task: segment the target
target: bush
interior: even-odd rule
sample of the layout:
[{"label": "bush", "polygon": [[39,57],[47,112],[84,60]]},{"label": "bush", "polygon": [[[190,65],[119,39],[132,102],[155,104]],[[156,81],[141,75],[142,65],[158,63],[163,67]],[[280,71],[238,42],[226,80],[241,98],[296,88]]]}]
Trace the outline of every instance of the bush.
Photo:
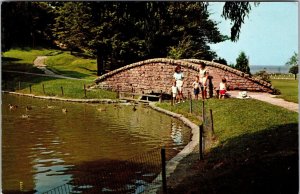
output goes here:
[{"label": "bush", "polygon": [[255,74],[254,76],[269,83],[271,82],[270,77],[270,75],[264,70],[262,70],[256,73]]}]

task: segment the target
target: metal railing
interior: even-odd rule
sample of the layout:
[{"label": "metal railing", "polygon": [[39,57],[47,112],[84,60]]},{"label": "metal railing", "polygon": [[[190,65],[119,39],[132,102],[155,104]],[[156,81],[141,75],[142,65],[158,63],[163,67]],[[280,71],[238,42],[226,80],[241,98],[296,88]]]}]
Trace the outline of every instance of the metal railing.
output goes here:
[{"label": "metal railing", "polygon": [[163,150],[157,149],[145,153],[131,158],[125,161],[121,164],[115,164],[110,163],[109,166],[114,168],[109,168],[101,171],[101,173],[84,178],[78,179],[74,179],[68,183],[54,188],[44,193],[45,194],[55,194],[78,193],[143,193],[143,192],[147,193],[147,188],[151,187],[151,185],[154,185],[166,183],[166,180],[163,181],[162,173],[160,173],[165,166],[166,156]]}]

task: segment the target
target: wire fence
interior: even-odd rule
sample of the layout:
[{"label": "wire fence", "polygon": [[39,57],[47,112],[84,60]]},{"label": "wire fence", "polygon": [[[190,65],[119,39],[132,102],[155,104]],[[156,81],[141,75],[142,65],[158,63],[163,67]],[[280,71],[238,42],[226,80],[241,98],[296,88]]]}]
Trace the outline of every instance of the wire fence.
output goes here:
[{"label": "wire fence", "polygon": [[[160,149],[156,149],[131,158],[121,163],[111,163],[104,169],[98,174],[91,174],[90,176],[83,178],[76,178],[68,183],[52,189],[43,194],[54,194],[77,193],[134,193],[136,194],[145,192],[154,185],[162,184],[162,176],[160,172],[162,171],[162,157]],[[166,155],[166,159],[168,160],[173,156],[169,155]]]}]

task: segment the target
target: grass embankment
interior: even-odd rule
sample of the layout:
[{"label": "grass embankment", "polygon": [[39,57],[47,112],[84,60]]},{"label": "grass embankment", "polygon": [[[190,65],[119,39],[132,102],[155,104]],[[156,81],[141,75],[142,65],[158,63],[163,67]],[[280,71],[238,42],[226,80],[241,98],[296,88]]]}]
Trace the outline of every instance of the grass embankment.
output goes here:
[{"label": "grass embankment", "polygon": [[[170,193],[257,193],[298,193],[298,114],[276,106],[252,99],[243,100],[239,99],[228,99],[224,100],[210,99],[205,102],[206,109],[213,109],[215,132],[218,142],[216,146],[206,153],[204,161],[196,161],[191,170],[192,175],[174,188],[170,188]],[[165,103],[157,105],[163,108],[182,114],[199,122],[196,115],[192,115],[188,113],[190,103],[186,102],[178,106],[173,107]],[[200,108],[200,102],[194,103],[194,107]]]},{"label": "grass embankment", "polygon": [[[85,98],[84,91],[84,84],[87,86],[93,84],[93,81],[96,77],[96,64],[95,59],[88,58],[84,55],[83,57],[72,55],[69,52],[51,49],[42,49],[38,50],[32,49],[13,49],[3,53],[2,61],[2,70],[9,70],[44,74],[43,71],[33,66],[33,62],[37,56],[49,56],[45,62],[48,68],[56,73],[65,76],[85,79],[83,80],[77,80],[63,79],[51,77],[46,77],[7,72],[3,72],[2,81],[2,88],[24,93],[30,93],[30,89],[29,87],[31,84],[31,93],[37,95],[57,96],[68,98]],[[98,89],[100,90],[87,91],[87,98],[109,98],[113,99],[116,98],[116,93],[109,91]],[[61,87],[63,87],[64,96],[62,96]],[[19,91],[19,81],[22,84]],[[43,90],[43,84],[45,89],[45,94]]]},{"label": "grass embankment", "polygon": [[273,86],[281,91],[281,95],[277,96],[281,98],[282,98],[287,101],[298,103],[298,80],[294,80],[290,79],[291,80],[285,79],[272,79],[271,82]]}]

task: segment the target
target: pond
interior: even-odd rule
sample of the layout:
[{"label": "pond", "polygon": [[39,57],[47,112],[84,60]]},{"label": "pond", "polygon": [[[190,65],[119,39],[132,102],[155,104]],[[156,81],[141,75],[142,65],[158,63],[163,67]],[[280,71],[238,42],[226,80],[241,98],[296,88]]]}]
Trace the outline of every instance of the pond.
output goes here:
[{"label": "pond", "polygon": [[[151,166],[148,162],[158,161],[155,165],[159,165],[159,149],[163,146],[168,147],[167,152],[169,157],[173,156],[181,150],[190,140],[190,129],[181,122],[173,118],[153,110],[145,105],[138,105],[134,106],[130,104],[85,104],[44,100],[27,97],[16,96],[2,93],[2,188],[5,193],[12,193],[20,190],[30,193],[42,193],[59,186],[73,181],[72,185],[81,185],[77,183],[88,179],[97,182],[102,182],[98,189],[102,191],[109,191],[114,178],[119,177],[126,171],[126,166],[132,168],[138,164],[143,166],[148,165],[146,169]],[[10,109],[9,104],[17,105],[17,109]],[[100,181],[99,177],[105,177],[102,172],[106,172],[106,179]],[[130,178],[127,172],[123,178]],[[139,171],[144,177],[146,172]],[[154,159],[149,153],[155,153]],[[89,184],[91,188],[96,186],[93,184]]]}]

